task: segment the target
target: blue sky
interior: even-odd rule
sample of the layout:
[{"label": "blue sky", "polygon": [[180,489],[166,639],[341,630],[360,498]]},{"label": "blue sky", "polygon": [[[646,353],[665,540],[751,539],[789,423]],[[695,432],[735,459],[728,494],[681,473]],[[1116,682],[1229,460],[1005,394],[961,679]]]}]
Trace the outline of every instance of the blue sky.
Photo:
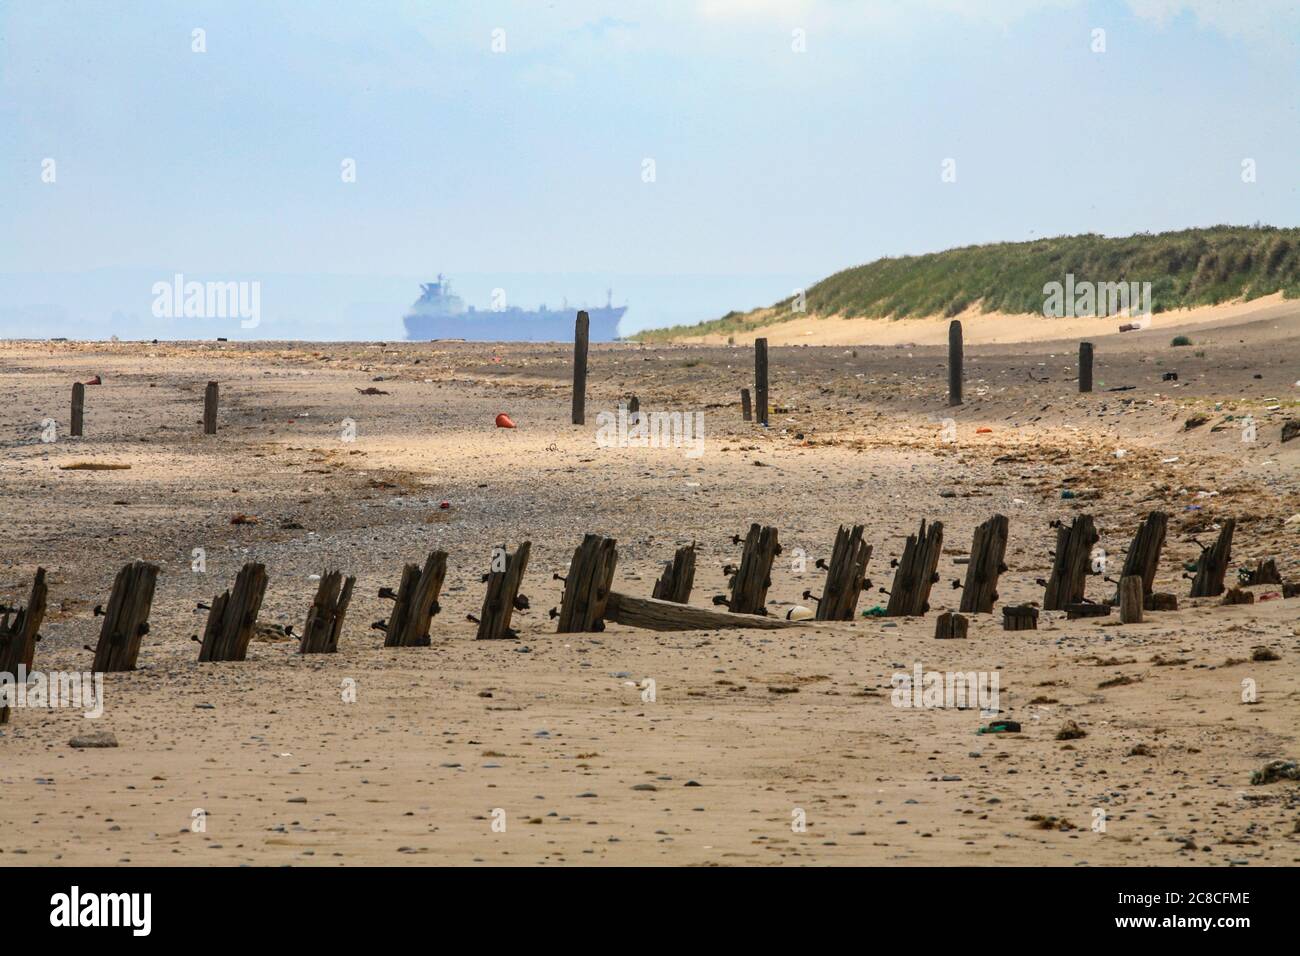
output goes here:
[{"label": "blue sky", "polygon": [[[1089,231],[1116,234],[1220,223],[1300,224],[1300,6],[1290,0],[860,0],[662,0],[655,2],[290,3],[260,0],[196,3],[0,0],[0,276],[7,291],[0,333],[21,335],[38,305],[79,334],[108,334],[111,314],[149,312],[139,276],[355,278],[355,299],[400,311],[416,293],[412,281],[446,271],[480,307],[498,276],[510,276],[512,302],[597,299],[607,284],[644,286],[628,317],[638,325],[706,318],[788,295],[789,287],[874,258],[974,243]],[[673,277],[696,276],[695,299],[668,305]],[[1256,182],[1242,183],[1242,160],[1255,160]],[[342,182],[343,160],[356,160],[356,182]],[[941,163],[955,160],[956,182],[942,182]],[[192,52],[194,29],[205,30],[206,53]],[[44,160],[55,160],[56,182],[41,181]],[[1095,29],[1105,29],[1105,52],[1093,52]],[[644,160],[654,160],[655,181],[643,181]],[[259,335],[296,330],[273,321]]]}]

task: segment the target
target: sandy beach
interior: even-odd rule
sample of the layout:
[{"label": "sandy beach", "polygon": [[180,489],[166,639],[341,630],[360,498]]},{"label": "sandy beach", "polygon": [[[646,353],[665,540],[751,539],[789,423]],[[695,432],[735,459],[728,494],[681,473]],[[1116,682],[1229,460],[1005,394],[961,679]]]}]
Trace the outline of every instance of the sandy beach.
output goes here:
[{"label": "sandy beach", "polygon": [[[1272,556],[1286,581],[1300,580],[1300,443],[1279,440],[1300,399],[1300,306],[1272,303],[1250,320],[1197,323],[1190,348],[1169,348],[1169,327],[1098,340],[1095,393],[1077,394],[1074,340],[968,345],[965,405],[945,407],[946,355],[938,346],[772,348],[772,426],[742,423],[738,389],[752,385],[752,348],[593,346],[586,426],[569,424],[571,345],[6,343],[1,353],[4,549],[0,597],[21,604],[38,565],[47,569],[51,598],[34,664],[43,671],[86,671],[116,569],[135,558],[162,566],[137,671],[106,675],[104,715],[92,721],[73,709],[17,708],[0,732],[2,863],[347,865],[363,863],[1285,865],[1300,862],[1300,823],[1293,785],[1249,783],[1267,761],[1300,756],[1300,602],[1260,585],[1250,606],[1189,598],[1185,569],[1230,515],[1238,522],[1229,575]],[[699,543],[694,604],[710,607],[752,521],[777,526],[784,551],[773,569],[768,611],[777,616],[819,589],[837,526],[861,522],[874,551],[856,620],[784,630],[645,631],[610,623],[602,633],[557,635],[551,618],[573,550],[589,530],[618,539],[617,590],[645,596],[676,546]],[[934,615],[956,607],[974,526],[997,512],[1011,519],[999,604],[1041,601],[1056,520],[1091,513],[1116,565],[1143,515],[1160,508],[1171,518],[1155,589],[1178,594],[1180,608],[1128,625],[1043,611],[1037,631],[1003,632],[1000,614],[973,615],[967,641],[935,641]],[[266,630],[242,663],[197,663],[207,603],[251,560],[264,562],[271,579],[259,622],[300,629],[321,569],[338,567],[359,579],[337,655],[308,655]],[[917,666],[999,674],[1000,716],[1021,722],[1020,734],[979,735],[979,710],[894,707],[890,679]],[[387,649],[373,623],[389,612],[377,593],[436,547],[450,557],[431,647]],[[929,615],[919,618],[864,617],[921,518],[943,521],[946,536]],[[643,409],[703,413],[704,449],[598,447],[594,418],[635,394]],[[518,641],[473,640],[492,545],[532,541]],[[67,437],[69,387],[97,374],[104,384],[86,387],[85,438]],[[202,435],[203,386],[221,382],[220,433]],[[72,749],[69,739],[110,730],[117,748]],[[1103,601],[1116,586],[1095,575],[1087,596]],[[66,470],[83,462],[130,466],[115,470]],[[956,421],[956,443],[939,438],[945,417]],[[1244,415],[1256,421],[1257,440],[1242,442]],[[1055,739],[1068,720],[1087,736]],[[57,440],[41,441],[47,418],[57,420]],[[519,427],[493,427],[504,411]],[[1259,646],[1280,659],[1251,660]]]}]

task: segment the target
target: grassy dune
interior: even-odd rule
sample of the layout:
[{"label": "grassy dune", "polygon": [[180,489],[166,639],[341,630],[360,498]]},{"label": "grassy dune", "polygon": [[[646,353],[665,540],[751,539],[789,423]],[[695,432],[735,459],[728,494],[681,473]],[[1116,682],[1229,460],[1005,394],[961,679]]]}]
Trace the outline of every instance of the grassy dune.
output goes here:
[{"label": "grassy dune", "polygon": [[[975,305],[990,312],[1042,314],[1045,283],[1063,281],[1069,272],[1080,282],[1151,282],[1154,312],[1258,297],[1281,291],[1287,298],[1300,296],[1300,228],[1218,226],[1206,228],[1114,238],[1088,234],[1023,242],[970,246],[924,255],[881,259],[831,275],[806,290],[806,315],[849,318],[953,316]],[[792,310],[792,297],[766,308],[729,314],[694,325],[644,331],[633,338],[650,342],[713,333],[728,333],[805,316]]]}]

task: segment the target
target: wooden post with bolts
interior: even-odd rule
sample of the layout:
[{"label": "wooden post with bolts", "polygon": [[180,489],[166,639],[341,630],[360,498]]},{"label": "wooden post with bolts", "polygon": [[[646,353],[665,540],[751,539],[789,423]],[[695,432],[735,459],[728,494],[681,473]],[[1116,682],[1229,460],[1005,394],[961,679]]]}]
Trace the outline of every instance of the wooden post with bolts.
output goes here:
[{"label": "wooden post with bolts", "polygon": [[928,599],[937,575],[936,570],[942,547],[943,533],[943,523],[936,521],[927,526],[926,521],[922,519],[918,534],[908,536],[902,557],[897,561],[897,569],[889,594],[889,599],[886,609],[886,616],[923,616],[930,608]]},{"label": "wooden post with bolts", "polygon": [[768,343],[766,338],[756,338],[755,343],[755,379],[756,419],[758,423],[766,426],[769,422],[768,353]]},{"label": "wooden post with bolts", "polygon": [[[446,574],[447,552],[438,550],[428,554],[423,569],[415,564],[406,564],[392,611],[385,626],[385,647],[404,647],[427,646],[431,645],[430,628],[432,619],[440,609],[438,598]],[[380,597],[387,597],[391,592],[383,591]]]},{"label": "wooden post with bolts", "polygon": [[1057,527],[1057,539],[1052,571],[1046,586],[1043,610],[1065,610],[1068,605],[1083,602],[1091,550],[1099,538],[1091,515],[1083,514],[1075,517],[1069,528],[1063,526]]},{"label": "wooden post with bolts", "polygon": [[616,540],[588,532],[575,551],[564,584],[564,590],[558,618],[557,633],[596,632],[602,631],[606,600],[610,591],[617,558]]},{"label": "wooden post with bolts", "polygon": [[83,383],[78,382],[73,384],[71,402],[71,422],[70,433],[71,437],[83,437],[84,404],[85,388]]},{"label": "wooden post with bolts", "polygon": [[1004,561],[1009,531],[1008,517],[998,514],[979,525],[974,532],[973,542],[959,609],[963,613],[991,613],[998,596],[997,587],[1000,575],[1006,568]]},{"label": "wooden post with bolts", "polygon": [[960,320],[951,320],[949,328],[948,406],[958,406],[962,404],[963,373],[963,364],[964,358],[962,326]]},{"label": "wooden post with bolts", "polygon": [[1081,342],[1079,346],[1078,371],[1078,389],[1080,393],[1091,393],[1093,389],[1093,366],[1094,348],[1092,342]]},{"label": "wooden post with bolts", "polygon": [[[515,608],[526,609],[528,600],[517,593],[527,564],[531,546],[530,541],[523,541],[514,554],[505,553],[504,546],[494,552],[493,569],[487,576],[487,587],[481,613],[478,619],[477,640],[505,639],[518,637],[510,627],[511,618]],[[502,569],[495,568],[498,563],[497,555],[501,556]]]},{"label": "wooden post with bolts", "polygon": [[259,563],[250,562],[243,565],[237,576],[234,588],[214,597],[201,643],[199,662],[245,661],[248,646],[255,630],[257,617],[264,597],[268,581],[265,566]]},{"label": "wooden post with bolts", "polygon": [[572,411],[572,424],[579,425],[585,424],[585,404],[588,364],[589,318],[587,311],[578,311],[575,324]]},{"label": "wooden post with bolts", "polygon": [[203,420],[204,426],[204,435],[215,435],[217,431],[218,393],[218,383],[214,381],[208,381],[205,392]]},{"label": "wooden post with bolts", "polygon": [[299,647],[299,653],[337,653],[338,641],[355,582],[355,576],[343,577],[341,571],[333,570],[322,574],[315,598],[308,612]]},{"label": "wooden post with bolts", "polygon": [[764,615],[767,591],[771,584],[771,569],[775,558],[781,551],[776,528],[753,523],[746,537],[740,563],[730,582],[730,596],[725,602],[732,613]]},{"label": "wooden post with bolts", "polygon": [[871,584],[865,580],[866,567],[872,554],[872,545],[862,542],[864,525],[854,525],[851,529],[842,526],[838,529],[823,591],[817,602],[815,618],[820,621],[852,621],[862,589]]},{"label": "wooden post with bolts", "polygon": [[1197,562],[1197,568],[1190,594],[1191,597],[1216,596],[1224,592],[1224,580],[1230,557],[1232,540],[1235,529],[1235,518],[1226,518],[1214,545],[1203,550]]},{"label": "wooden post with bolts", "polygon": [[125,564],[117,574],[106,611],[97,606],[96,611],[104,616],[94,658],[93,671],[97,673],[127,671],[134,670],[143,637],[149,630],[148,619],[160,566],[141,561]]},{"label": "wooden post with bolts", "polygon": [[[44,617],[48,591],[45,579],[45,569],[38,566],[28,602],[25,606],[10,610],[6,609],[0,617],[0,674],[9,675],[12,680],[17,681],[20,664],[30,672],[34,661],[35,644],[40,639],[38,632]],[[8,722],[10,709],[0,696],[0,726]],[[15,617],[10,621],[11,612]]]},{"label": "wooden post with bolts", "polygon": [[677,548],[672,562],[665,562],[664,571],[654,584],[652,595],[655,599],[684,604],[688,603],[693,586],[696,554],[695,543],[688,546]]},{"label": "wooden post with bolts", "polygon": [[[1154,511],[1141,521],[1127,552],[1121,574],[1121,579],[1131,575],[1139,576],[1143,583],[1143,604],[1153,591],[1154,580],[1160,556],[1167,535],[1168,515],[1164,512]],[[1120,605],[1122,596],[1118,590],[1112,603]]]}]

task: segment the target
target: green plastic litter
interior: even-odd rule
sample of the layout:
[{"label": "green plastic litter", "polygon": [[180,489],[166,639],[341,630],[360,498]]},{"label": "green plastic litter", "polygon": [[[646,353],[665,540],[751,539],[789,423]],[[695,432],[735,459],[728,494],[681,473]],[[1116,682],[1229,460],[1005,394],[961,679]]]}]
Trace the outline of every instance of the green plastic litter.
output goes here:
[{"label": "green plastic litter", "polygon": [[869,609],[862,611],[862,617],[880,617],[885,616],[886,610],[882,605],[876,605]]}]

